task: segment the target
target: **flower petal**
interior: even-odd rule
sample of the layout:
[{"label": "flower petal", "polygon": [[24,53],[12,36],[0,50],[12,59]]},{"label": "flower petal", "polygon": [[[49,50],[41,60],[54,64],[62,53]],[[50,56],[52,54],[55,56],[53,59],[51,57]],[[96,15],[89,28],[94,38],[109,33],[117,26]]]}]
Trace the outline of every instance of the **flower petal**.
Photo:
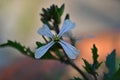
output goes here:
[{"label": "flower petal", "polygon": [[53,35],[50,30],[48,26],[45,24],[44,23],[43,27],[38,30],[38,33],[41,35],[46,36],[52,38],[53,36]]},{"label": "flower petal", "polygon": [[35,58],[38,59],[42,57],[48,50],[54,43],[52,40],[51,42],[37,49],[35,53]]},{"label": "flower petal", "polygon": [[80,50],[78,50],[74,47],[66,42],[62,40],[60,40],[59,44],[61,45],[68,56],[69,58],[74,59],[78,56],[80,52],[78,51]]},{"label": "flower petal", "polygon": [[70,30],[75,27],[75,23],[71,22],[68,18],[67,20],[65,20],[61,29],[58,35],[58,37],[60,37],[66,32]]}]

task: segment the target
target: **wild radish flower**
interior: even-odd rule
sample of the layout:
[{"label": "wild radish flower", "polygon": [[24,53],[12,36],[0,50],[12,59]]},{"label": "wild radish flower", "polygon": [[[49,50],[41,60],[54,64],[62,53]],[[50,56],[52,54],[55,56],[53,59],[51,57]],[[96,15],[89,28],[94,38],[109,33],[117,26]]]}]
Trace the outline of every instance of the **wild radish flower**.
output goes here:
[{"label": "wild radish flower", "polygon": [[61,30],[58,35],[56,35],[52,34],[49,28],[46,24],[42,25],[44,26],[38,30],[38,33],[43,36],[46,36],[52,39],[52,41],[51,41],[47,44],[37,49],[36,50],[35,54],[35,58],[38,59],[42,57],[49,49],[51,47],[57,42],[58,43],[62,46],[65,52],[68,56],[70,59],[74,59],[78,56],[79,52],[79,50],[78,50],[73,46],[66,42],[61,39],[62,35],[66,32],[70,30],[75,27],[75,23],[73,23],[69,20],[65,20],[61,29]]}]

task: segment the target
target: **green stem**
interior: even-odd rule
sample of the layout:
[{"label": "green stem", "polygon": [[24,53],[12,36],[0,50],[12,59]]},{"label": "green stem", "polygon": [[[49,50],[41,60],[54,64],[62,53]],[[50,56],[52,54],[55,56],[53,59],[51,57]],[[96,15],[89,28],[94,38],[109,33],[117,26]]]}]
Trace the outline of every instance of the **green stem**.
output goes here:
[{"label": "green stem", "polygon": [[[85,80],[90,80],[88,78],[80,68],[66,55],[68,54],[65,54],[65,55],[67,59],[65,60],[66,59],[61,59],[65,61],[63,62],[70,65],[80,73]],[[64,51],[63,49],[64,53],[66,52]]]},{"label": "green stem", "polygon": [[48,43],[47,39],[43,36],[42,36],[46,43]]},{"label": "green stem", "polygon": [[60,32],[58,24],[56,24],[54,23],[55,32],[58,34]]},{"label": "green stem", "polygon": [[70,65],[80,73],[85,80],[90,80],[88,78],[80,68],[77,67],[79,66],[76,66],[72,60],[69,59],[65,62]]}]

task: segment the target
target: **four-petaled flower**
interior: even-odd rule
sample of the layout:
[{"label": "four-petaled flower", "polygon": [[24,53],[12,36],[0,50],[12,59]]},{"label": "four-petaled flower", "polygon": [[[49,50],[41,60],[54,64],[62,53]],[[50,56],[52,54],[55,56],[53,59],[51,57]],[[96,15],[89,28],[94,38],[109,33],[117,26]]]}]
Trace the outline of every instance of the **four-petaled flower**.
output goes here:
[{"label": "four-petaled flower", "polygon": [[38,33],[43,36],[46,36],[52,39],[52,41],[51,41],[47,44],[37,49],[36,48],[35,54],[35,58],[38,59],[42,57],[49,49],[51,47],[57,42],[58,43],[62,46],[65,52],[70,59],[75,59],[79,54],[80,53],[79,50],[78,50],[74,47],[68,43],[62,40],[61,38],[64,33],[70,30],[75,27],[75,23],[74,23],[67,19],[68,20],[65,20],[61,29],[58,35],[56,35],[52,34],[49,28],[46,24],[42,25],[44,26],[38,30]]}]

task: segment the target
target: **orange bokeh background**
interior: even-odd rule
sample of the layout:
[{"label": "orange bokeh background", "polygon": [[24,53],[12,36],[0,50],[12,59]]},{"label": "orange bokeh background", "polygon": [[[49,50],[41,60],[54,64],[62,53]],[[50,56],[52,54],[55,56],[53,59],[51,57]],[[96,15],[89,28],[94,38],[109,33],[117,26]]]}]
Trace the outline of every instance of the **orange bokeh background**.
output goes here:
[{"label": "orange bokeh background", "polygon": [[116,49],[117,55],[118,56],[120,56],[120,35],[119,37],[120,33],[120,32],[109,32],[105,33],[98,34],[93,38],[88,38],[81,41],[77,44],[77,46],[79,49],[81,53],[79,57],[79,58],[83,57],[89,59],[91,56],[91,49],[93,45],[94,43],[98,49],[98,53],[100,57],[100,59],[104,60],[107,55],[111,53],[109,52],[112,52],[112,50]]},{"label": "orange bokeh background", "polygon": [[[1,5],[0,6],[0,44],[5,42],[8,40],[15,40],[32,49],[33,50],[35,50],[35,42],[38,41],[43,42],[43,41],[42,37],[38,34],[37,35],[37,30],[43,25],[41,21],[40,20],[40,15],[38,14],[42,13],[42,8],[47,8],[51,6],[53,4],[55,4],[59,6],[63,4],[64,2],[65,6],[65,12],[63,16],[62,17],[62,23],[66,13],[70,13],[70,19],[74,22],[76,23],[76,27],[73,31],[74,36],[84,36],[81,34],[88,35],[92,35],[96,37],[92,38],[85,38],[81,40],[82,41],[76,43],[76,47],[80,50],[80,54],[75,61],[76,64],[80,67],[82,67],[83,63],[82,58],[84,58],[91,62],[92,62],[92,58],[91,49],[94,43],[98,49],[99,56],[99,60],[101,61],[105,61],[106,56],[114,49],[116,49],[117,55],[118,58],[120,55],[120,16],[119,18],[120,10],[120,5],[118,0],[102,0],[104,1],[98,0],[60,0],[35,0],[37,1],[27,0],[11,0],[13,1],[7,0],[0,0]],[[46,80],[56,80],[54,77],[55,73],[59,78],[65,74],[68,74],[64,76],[67,77],[67,75],[76,76],[77,72],[75,74],[72,68],[57,61],[37,61],[33,59],[23,56],[21,53],[14,49],[9,48],[5,49],[1,48],[0,51],[0,80],[19,80],[17,79],[26,80],[30,80],[30,79],[38,77],[39,79]]]}]

